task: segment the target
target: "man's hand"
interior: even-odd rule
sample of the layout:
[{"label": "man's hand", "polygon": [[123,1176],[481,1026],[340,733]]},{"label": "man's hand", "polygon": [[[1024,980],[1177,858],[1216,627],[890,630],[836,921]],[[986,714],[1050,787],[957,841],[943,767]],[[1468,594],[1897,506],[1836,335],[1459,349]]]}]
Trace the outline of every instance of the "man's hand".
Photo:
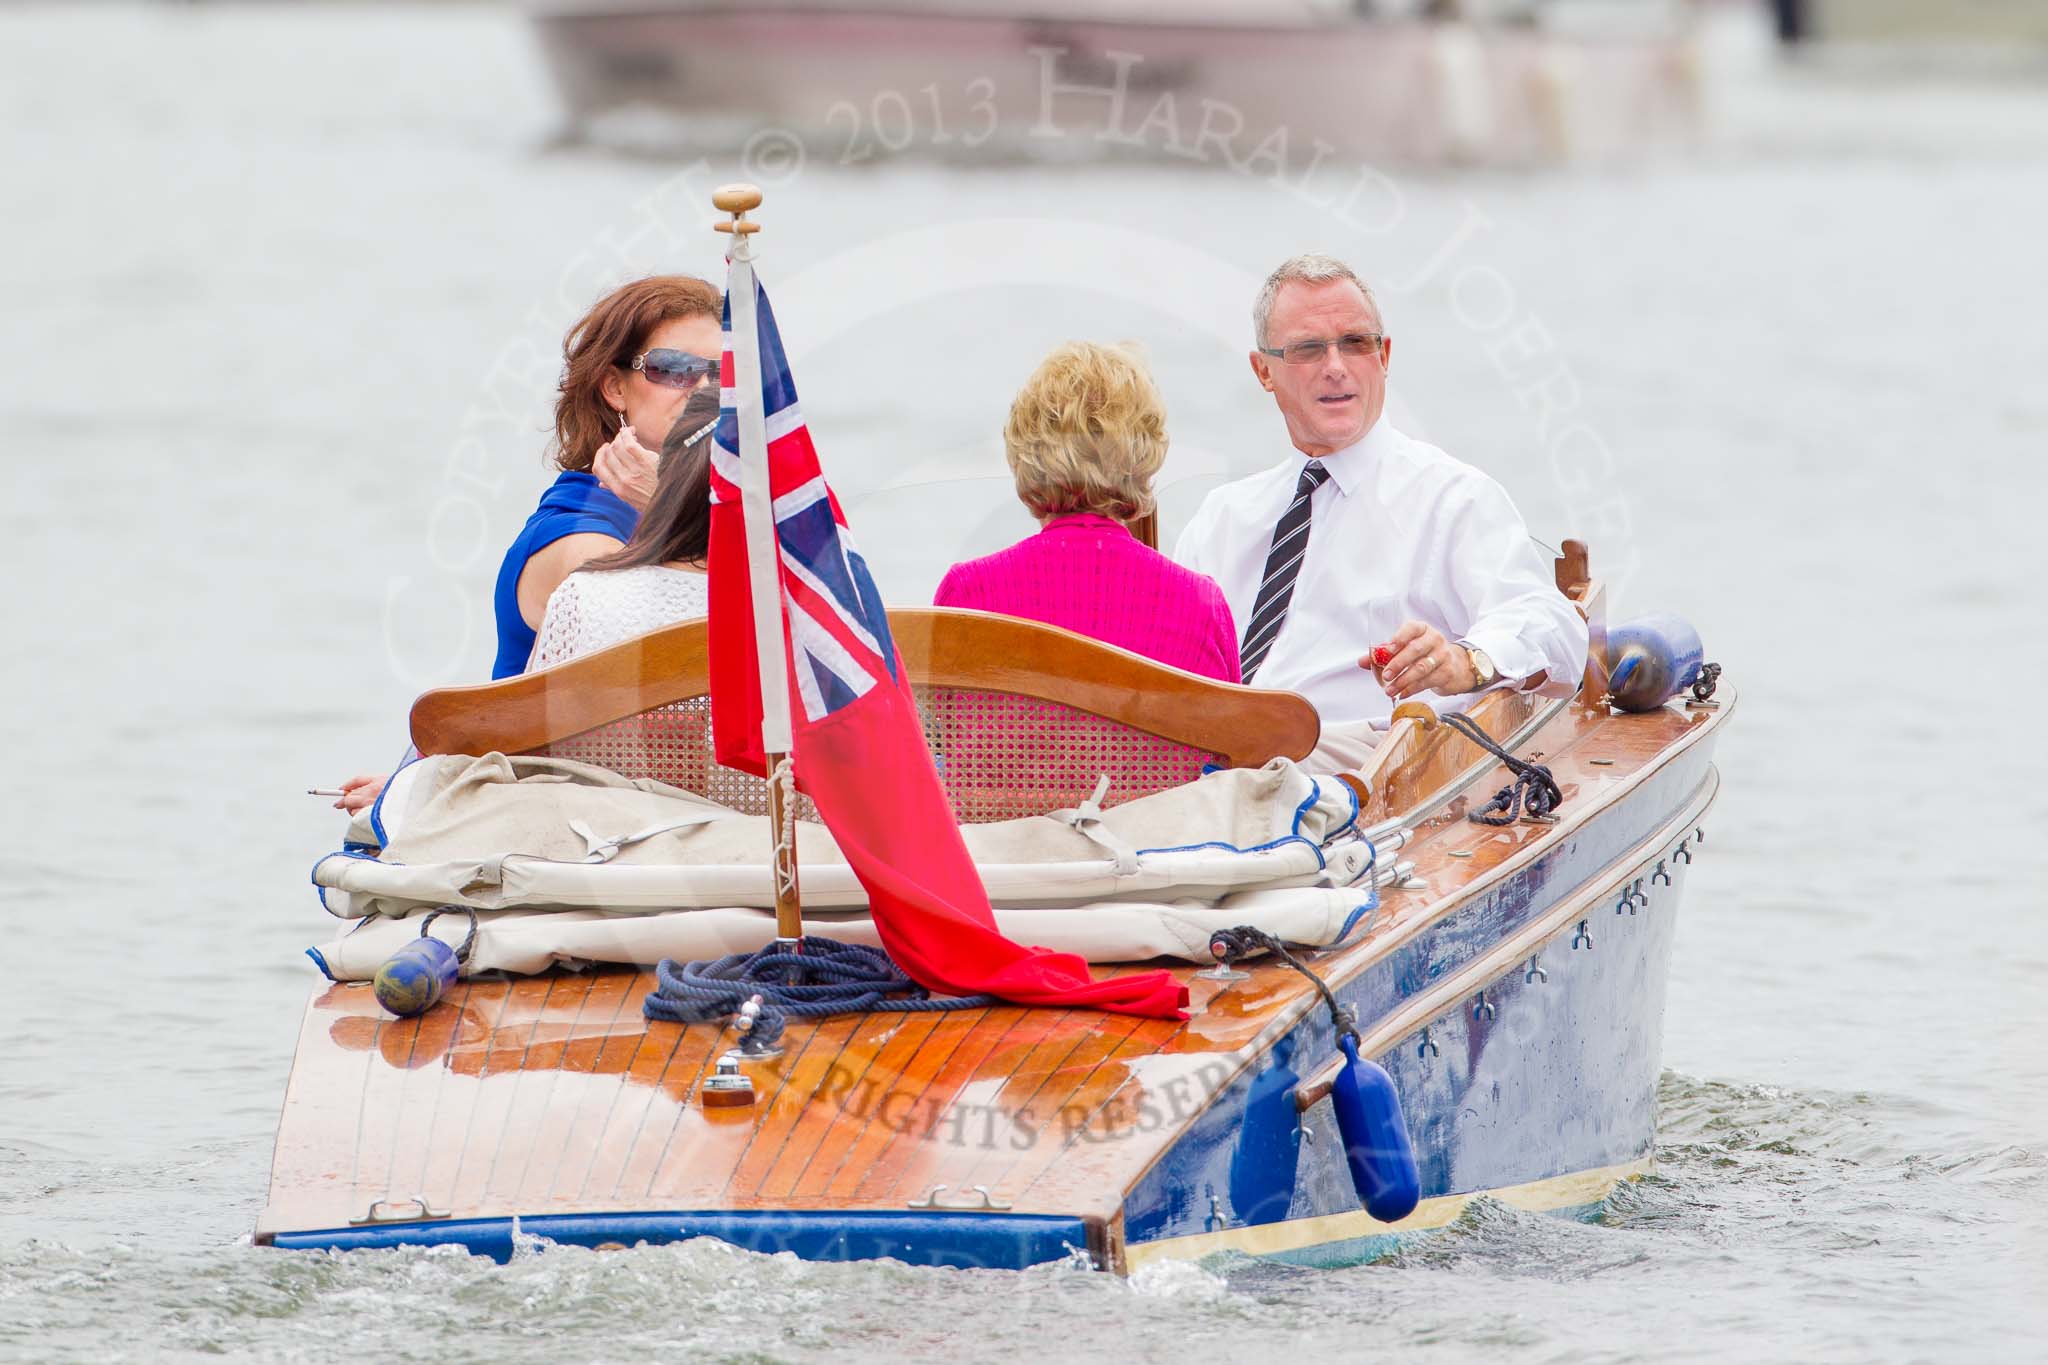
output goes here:
[{"label": "man's hand", "polygon": [[1435,628],[1414,620],[1404,623],[1387,643],[1393,657],[1384,665],[1375,664],[1372,653],[1360,658],[1359,666],[1374,671],[1387,695],[1398,702],[1427,690],[1446,695],[1467,692],[1477,685],[1477,675],[1466,649],[1453,643]]},{"label": "man's hand", "polygon": [[639,511],[644,512],[655,490],[659,467],[659,454],[640,444],[632,426],[623,426],[614,439],[599,448],[593,459],[592,472],[604,487]]}]

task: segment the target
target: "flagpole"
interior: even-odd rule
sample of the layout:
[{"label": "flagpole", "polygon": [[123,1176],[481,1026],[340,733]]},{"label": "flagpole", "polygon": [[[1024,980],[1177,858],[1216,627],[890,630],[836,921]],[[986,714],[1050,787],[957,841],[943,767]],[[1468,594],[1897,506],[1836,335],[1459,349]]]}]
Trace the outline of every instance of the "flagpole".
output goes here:
[{"label": "flagpole", "polygon": [[768,782],[768,811],[773,850],[777,945],[793,951],[800,950],[802,928],[790,758],[791,734],[783,602],[763,406],[756,289],[752,268],[751,238],[760,228],[744,216],[763,202],[760,189],[747,183],[722,186],[712,196],[715,207],[731,216],[714,227],[732,235],[728,280],[741,495],[763,711],[761,728]]}]

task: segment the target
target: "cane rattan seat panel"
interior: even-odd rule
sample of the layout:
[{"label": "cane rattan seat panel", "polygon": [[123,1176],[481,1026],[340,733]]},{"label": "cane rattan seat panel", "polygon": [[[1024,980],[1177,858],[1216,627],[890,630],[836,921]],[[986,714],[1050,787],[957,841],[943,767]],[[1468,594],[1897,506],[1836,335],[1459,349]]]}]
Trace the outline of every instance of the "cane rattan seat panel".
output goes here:
[{"label": "cane rattan seat panel", "polygon": [[[628,777],[653,779],[687,790],[748,814],[767,815],[767,783],[750,774],[718,764],[714,759],[709,698],[701,695],[618,720],[548,745],[547,754],[603,767]],[[817,821],[817,812],[808,797],[798,795],[794,814],[800,820]]]},{"label": "cane rattan seat panel", "polygon": [[1050,700],[982,690],[934,688],[918,690],[926,732],[958,820],[964,823],[989,822],[1073,807],[1091,796],[1102,775],[1111,778],[1104,807],[1185,784],[1200,776],[1205,766],[1220,763],[1222,757]]},{"label": "cane rattan seat panel", "polygon": [[[914,689],[923,730],[959,822],[991,822],[1075,806],[1091,795],[1102,775],[1111,779],[1105,807],[1189,782],[1223,757],[1049,700],[982,690],[921,686]],[[547,746],[549,755],[599,765],[627,776],[664,781],[750,814],[767,813],[765,782],[714,762],[708,699],[700,695],[606,724]],[[818,819],[809,799],[799,796],[796,813],[801,820]]]}]

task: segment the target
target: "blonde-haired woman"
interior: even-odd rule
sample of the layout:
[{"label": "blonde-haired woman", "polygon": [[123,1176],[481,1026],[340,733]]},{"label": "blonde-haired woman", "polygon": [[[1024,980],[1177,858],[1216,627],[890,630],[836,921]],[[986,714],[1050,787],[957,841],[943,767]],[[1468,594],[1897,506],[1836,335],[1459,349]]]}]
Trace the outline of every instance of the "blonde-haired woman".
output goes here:
[{"label": "blonde-haired woman", "polygon": [[1155,510],[1151,484],[1168,447],[1164,405],[1138,356],[1126,348],[1075,341],[1061,346],[1042,362],[1014,400],[1004,432],[1006,454],[1020,498],[1041,524],[1040,532],[999,553],[952,566],[937,590],[935,605],[993,611],[1061,626],[1183,669],[1231,682],[1240,681],[1238,641],[1229,609],[1216,583],[1136,541],[1124,524]]}]

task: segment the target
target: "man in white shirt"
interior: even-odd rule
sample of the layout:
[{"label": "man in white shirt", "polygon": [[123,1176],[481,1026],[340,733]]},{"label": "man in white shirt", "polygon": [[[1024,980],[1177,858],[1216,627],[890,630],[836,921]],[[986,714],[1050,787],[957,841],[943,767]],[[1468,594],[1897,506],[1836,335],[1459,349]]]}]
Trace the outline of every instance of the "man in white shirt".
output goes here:
[{"label": "man in white shirt", "polygon": [[[1359,767],[1399,702],[1413,698],[1447,710],[1491,686],[1572,685],[1583,671],[1589,642],[1585,621],[1555,587],[1552,573],[1504,490],[1486,474],[1398,431],[1382,416],[1391,346],[1371,292],[1348,267],[1328,256],[1304,255],[1286,261],[1269,276],[1254,307],[1253,372],[1279,408],[1295,453],[1273,467],[1210,493],[1175,546],[1175,560],[1218,581],[1240,629],[1245,682],[1301,692],[1317,707],[1324,737],[1311,763],[1325,770]],[[1394,651],[1385,665],[1374,665],[1373,648],[1385,644]]]}]

